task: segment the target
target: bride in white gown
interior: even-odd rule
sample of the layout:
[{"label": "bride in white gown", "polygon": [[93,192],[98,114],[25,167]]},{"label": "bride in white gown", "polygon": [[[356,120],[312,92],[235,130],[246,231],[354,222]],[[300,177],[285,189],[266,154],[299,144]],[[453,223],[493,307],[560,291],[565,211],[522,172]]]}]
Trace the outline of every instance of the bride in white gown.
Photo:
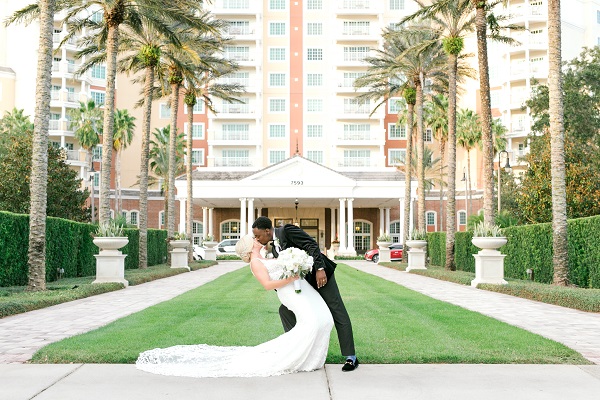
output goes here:
[{"label": "bride in white gown", "polygon": [[266,290],[276,289],[280,301],[296,315],[297,323],[293,329],[274,339],[256,346],[214,346],[206,344],[192,345],[180,345],[162,349],[158,348],[141,353],[136,363],[136,368],[149,372],[164,375],[195,377],[261,377],[279,375],[301,371],[312,371],[323,367],[326,358],[333,321],[330,311],[321,297],[312,286],[301,279],[301,293],[296,293],[292,282],[298,278],[279,279],[282,273],[282,267],[277,265],[277,260],[263,258],[259,253],[263,246],[250,235],[245,235],[238,243],[235,250],[245,262],[250,262],[253,274]]}]

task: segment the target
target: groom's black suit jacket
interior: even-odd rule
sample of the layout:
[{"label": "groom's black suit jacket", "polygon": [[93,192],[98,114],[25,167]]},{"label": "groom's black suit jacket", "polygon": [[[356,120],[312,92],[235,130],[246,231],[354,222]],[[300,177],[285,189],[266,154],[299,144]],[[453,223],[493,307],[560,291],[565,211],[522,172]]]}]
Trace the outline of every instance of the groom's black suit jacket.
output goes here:
[{"label": "groom's black suit jacket", "polygon": [[305,279],[312,286],[317,290],[316,275],[316,271],[323,267],[329,280],[335,271],[336,264],[321,253],[320,249],[316,241],[300,228],[292,224],[288,224],[282,227],[275,228],[275,235],[278,239],[282,250],[291,247],[295,247],[303,250],[313,257],[314,262],[312,272],[307,275]]}]

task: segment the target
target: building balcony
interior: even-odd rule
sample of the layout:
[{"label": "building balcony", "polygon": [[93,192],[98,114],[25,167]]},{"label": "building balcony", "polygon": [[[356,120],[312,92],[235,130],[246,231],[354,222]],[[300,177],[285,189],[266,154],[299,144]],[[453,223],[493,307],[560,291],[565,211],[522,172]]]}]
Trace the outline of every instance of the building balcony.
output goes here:
[{"label": "building balcony", "polygon": [[370,105],[345,105],[338,111],[337,119],[375,119],[384,117],[384,110],[379,109],[371,116],[372,109]]},{"label": "building balcony", "polygon": [[333,161],[338,168],[366,168],[379,167],[384,165],[382,161],[374,157],[343,157]]},{"label": "building balcony", "polygon": [[341,78],[340,82],[339,80],[338,86],[336,90],[339,93],[351,93],[360,92],[358,93],[367,92],[369,88],[355,88],[354,84],[356,79],[354,78]]},{"label": "building balcony", "polygon": [[221,78],[216,81],[221,84],[238,85],[243,86],[246,92],[256,92],[257,90],[255,83],[255,79],[245,78],[229,78],[225,77]]},{"label": "building balcony", "polygon": [[255,167],[255,162],[251,158],[247,157],[213,157],[213,166],[216,167]]},{"label": "building balcony", "polygon": [[227,26],[223,29],[223,33],[225,37],[229,37],[234,39],[238,41],[253,41],[258,40],[255,29],[252,27]]},{"label": "building balcony", "polygon": [[257,66],[257,62],[255,56],[247,53],[228,53],[226,52],[223,57],[229,60],[234,61],[241,67],[248,66],[253,67]]},{"label": "building balcony", "polygon": [[263,5],[259,2],[248,0],[216,0],[210,8],[213,14],[223,14],[228,16],[235,15],[254,15],[259,13],[263,10],[259,6]]},{"label": "building balcony", "polygon": [[335,11],[337,15],[375,15],[383,13],[384,2],[377,0],[338,0],[336,9]]},{"label": "building balcony", "polygon": [[381,36],[371,32],[372,29],[366,28],[353,28],[355,29],[342,28],[342,31],[335,37],[338,42],[348,41],[357,42],[365,41],[366,42],[378,42],[381,38]]},{"label": "building balcony", "polygon": [[235,119],[252,119],[256,118],[256,113],[253,106],[252,108],[250,104],[222,104],[218,105],[215,105],[215,110],[217,111],[216,118]]},{"label": "building balcony", "polygon": [[364,59],[371,56],[371,52],[344,52],[337,55],[335,59],[338,66],[342,66],[347,67],[347,66],[354,67],[365,67],[369,65]]}]

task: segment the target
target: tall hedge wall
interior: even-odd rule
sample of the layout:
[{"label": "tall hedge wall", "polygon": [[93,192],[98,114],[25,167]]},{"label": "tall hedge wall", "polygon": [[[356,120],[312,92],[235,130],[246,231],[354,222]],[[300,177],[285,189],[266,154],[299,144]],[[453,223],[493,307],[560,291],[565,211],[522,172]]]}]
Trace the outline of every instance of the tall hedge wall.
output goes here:
[{"label": "tall hedge wall", "polygon": [[[506,255],[504,268],[506,277],[523,279],[527,277],[526,270],[531,268],[534,272],[535,280],[544,283],[552,283],[553,275],[552,250],[552,227],[550,223],[545,224],[525,225],[506,228],[504,232],[509,242],[499,250]],[[588,288],[600,288],[600,216],[568,220],[568,240],[569,278],[572,283],[578,286]],[[474,259],[473,255],[480,250],[471,243],[472,232],[457,232],[455,239],[455,260],[457,269],[467,271],[474,272]],[[445,233],[441,232],[428,233],[428,254],[432,265],[444,266],[445,262]]]},{"label": "tall hedge wall", "polygon": [[[75,222],[58,218],[48,217],[46,229],[46,279],[49,283],[57,279],[59,269],[63,269],[63,277],[93,276],[96,272],[96,260],[94,255],[98,253],[98,247],[93,244],[92,233],[97,229],[94,225]],[[29,229],[29,216],[0,211],[0,287],[27,285],[28,263],[28,258],[27,254]],[[167,252],[167,232],[163,230],[148,229],[148,266],[165,263]],[[128,256],[125,259],[125,269],[132,269],[139,268],[139,231],[135,229],[124,229],[125,233],[130,242],[121,251]]]}]

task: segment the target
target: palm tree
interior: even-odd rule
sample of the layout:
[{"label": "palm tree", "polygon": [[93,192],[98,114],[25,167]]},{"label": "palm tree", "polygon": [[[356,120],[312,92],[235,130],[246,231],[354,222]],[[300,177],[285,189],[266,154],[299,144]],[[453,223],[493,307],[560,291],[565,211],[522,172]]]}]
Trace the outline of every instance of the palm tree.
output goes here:
[{"label": "palm tree", "polygon": [[467,177],[468,190],[465,195],[468,196],[467,217],[471,214],[472,192],[470,173],[470,151],[475,147],[481,145],[482,138],[481,123],[478,115],[471,110],[465,109],[461,109],[457,117],[457,144],[467,151]]},{"label": "palm tree", "polygon": [[446,239],[446,269],[455,270],[454,251],[456,224],[456,202],[455,198],[456,184],[456,111],[457,89],[458,59],[464,47],[464,36],[473,30],[474,19],[470,7],[470,0],[439,1],[427,6],[423,0],[415,0],[421,8],[416,12],[404,18],[400,23],[405,23],[417,19],[432,20],[433,28],[437,30],[442,38],[443,47],[448,57],[447,69],[448,77],[448,184],[447,216],[446,225],[447,232]]},{"label": "palm tree", "polygon": [[549,68],[549,76],[548,80],[551,152],[552,205],[553,245],[553,265],[554,269],[553,284],[564,286],[568,284],[567,221],[565,169],[564,132],[564,114],[561,65],[562,60],[561,53],[561,19],[560,0],[548,0]]},{"label": "palm tree", "polygon": [[[210,111],[217,113],[212,104],[212,98],[220,98],[231,102],[240,101],[234,96],[244,92],[244,87],[237,83],[224,83],[216,81],[219,78],[237,70],[238,66],[234,63],[228,60],[219,60],[212,71],[202,71],[198,74],[200,81],[187,79],[184,83],[184,103],[187,109],[187,117],[188,129],[186,135],[186,178],[187,188],[186,233],[189,238],[193,238],[193,223],[194,217],[193,202],[192,171],[193,165],[192,161],[193,147],[193,110],[199,98]],[[190,261],[194,257],[190,250],[189,255]]]},{"label": "palm tree", "polygon": [[100,123],[103,111],[98,106],[97,108],[94,101],[90,99],[86,102],[80,101],[79,108],[73,109],[69,111],[69,115],[71,123],[74,129],[74,134],[83,149],[87,150],[91,169],[93,159],[93,148],[99,144],[99,135],[102,135],[102,127]]},{"label": "palm tree", "polygon": [[[400,82],[393,87],[396,93],[402,93],[401,88],[411,87],[415,89],[415,104],[417,128],[417,152],[419,163],[417,174],[419,191],[418,204],[418,225],[419,229],[425,229],[425,202],[424,177],[423,102],[423,85],[426,79],[434,83],[445,79],[445,73],[446,57],[434,31],[423,25],[414,25],[397,31],[393,30],[386,30],[383,35],[385,40],[384,49],[377,52],[377,56],[365,59],[371,65],[366,75],[358,79],[356,83],[357,87],[371,86],[373,90],[358,97],[361,98],[381,98],[383,94],[390,94],[385,92],[387,83],[393,78]],[[423,47],[422,43],[429,44]]]},{"label": "palm tree", "polygon": [[116,109],[114,116],[115,119],[114,124],[114,134],[113,149],[116,153],[116,162],[115,166],[116,182],[116,200],[115,215],[120,215],[122,208],[121,183],[121,156],[122,150],[128,147],[132,143],[135,127],[135,117],[129,114],[127,110],[123,109]]},{"label": "palm tree", "polygon": [[[78,35],[83,31],[91,32],[80,41],[86,47],[75,56],[79,57],[87,56],[78,73],[83,73],[99,63],[106,63],[106,99],[103,122],[103,149],[102,168],[100,188],[100,209],[99,216],[100,222],[110,219],[110,178],[112,157],[114,126],[115,87],[117,67],[117,55],[119,50],[120,32],[124,25],[137,32],[142,29],[142,18],[159,32],[164,32],[169,36],[167,21],[177,21],[193,26],[199,26],[199,20],[196,14],[202,4],[194,0],[173,0],[166,3],[161,0],[61,0],[59,11],[65,11],[65,20],[69,32],[63,43]],[[100,13],[103,17],[101,22],[96,22],[90,17],[81,19],[81,15],[89,15],[89,9],[99,8],[94,14]]]},{"label": "palm tree", "polygon": [[0,120],[0,157],[6,153],[9,143],[8,141],[12,138],[23,138],[33,134],[34,127],[32,122],[30,120],[29,116],[24,115],[24,110],[13,108],[13,110],[5,112],[4,116]]},{"label": "palm tree", "polygon": [[32,151],[32,163],[30,187],[29,238],[28,255],[28,283],[27,290],[32,291],[46,290],[46,216],[48,165],[48,135],[50,111],[51,69],[52,65],[53,45],[54,16],[56,5],[56,0],[39,0],[36,4],[16,12],[7,20],[6,24],[22,21],[30,22],[34,17],[39,17],[39,29],[38,62],[36,80],[36,99]]},{"label": "palm tree", "polygon": [[428,102],[427,117],[427,125],[432,129],[434,138],[438,141],[439,145],[440,153],[439,174],[440,184],[439,202],[440,208],[439,215],[440,227],[440,231],[443,231],[443,203],[445,180],[445,171],[446,165],[445,161],[446,149],[448,138],[448,97],[442,94],[438,94],[430,97],[430,101]]},{"label": "palm tree", "polygon": [[[156,128],[153,133],[154,139],[150,141],[151,148],[149,153],[150,161],[150,168],[155,175],[162,179],[162,187],[165,197],[165,221],[168,219],[168,208],[167,206],[170,196],[174,195],[168,191],[167,185],[170,168],[169,164],[170,160],[171,132],[169,125],[161,129]],[[185,168],[183,160],[185,141],[183,133],[176,134],[175,147],[175,153],[176,157],[175,162],[175,170],[177,174],[182,174]]]}]

